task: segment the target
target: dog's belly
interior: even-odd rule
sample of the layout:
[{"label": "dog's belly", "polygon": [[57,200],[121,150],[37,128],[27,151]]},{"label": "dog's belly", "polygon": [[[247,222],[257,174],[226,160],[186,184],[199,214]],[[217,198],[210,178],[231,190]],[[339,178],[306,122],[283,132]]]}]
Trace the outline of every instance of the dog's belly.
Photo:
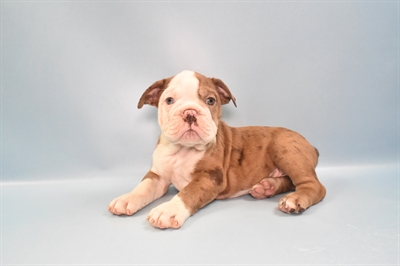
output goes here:
[{"label": "dog's belly", "polygon": [[229,198],[234,198],[249,194],[250,189],[246,189],[241,191],[240,191],[228,197]]}]

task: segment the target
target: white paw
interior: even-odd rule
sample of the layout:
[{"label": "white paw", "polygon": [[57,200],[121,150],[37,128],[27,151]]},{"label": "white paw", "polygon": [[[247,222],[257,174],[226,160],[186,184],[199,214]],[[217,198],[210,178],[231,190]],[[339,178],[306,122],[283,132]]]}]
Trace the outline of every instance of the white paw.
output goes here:
[{"label": "white paw", "polygon": [[190,212],[186,208],[182,200],[177,196],[176,196],[170,201],[162,204],[151,210],[150,214],[147,216],[147,220],[149,221],[152,226],[163,229],[166,228],[180,228],[183,224],[190,216]]},{"label": "white paw", "polygon": [[299,193],[295,192],[288,194],[280,199],[280,203],[279,201],[278,207],[281,211],[292,214],[294,213],[298,214],[303,212],[310,206],[307,202],[306,198],[304,197],[299,196]]},{"label": "white paw", "polygon": [[142,208],[144,204],[142,203],[143,201],[144,200],[139,197],[135,196],[135,194],[131,192],[121,195],[121,196],[114,199],[108,206],[108,210],[112,213],[118,215],[132,215]]}]

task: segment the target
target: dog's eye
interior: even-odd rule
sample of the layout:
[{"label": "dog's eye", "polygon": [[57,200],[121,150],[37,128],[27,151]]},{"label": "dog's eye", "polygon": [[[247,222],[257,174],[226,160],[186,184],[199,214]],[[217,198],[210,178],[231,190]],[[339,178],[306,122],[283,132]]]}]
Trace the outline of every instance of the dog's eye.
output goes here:
[{"label": "dog's eye", "polygon": [[165,100],[168,106],[169,105],[170,105],[174,103],[174,99],[171,97],[167,97],[169,98],[165,98],[167,99]]},{"label": "dog's eye", "polygon": [[216,100],[214,99],[216,98],[211,97],[207,98],[206,103],[211,106],[215,104]]}]

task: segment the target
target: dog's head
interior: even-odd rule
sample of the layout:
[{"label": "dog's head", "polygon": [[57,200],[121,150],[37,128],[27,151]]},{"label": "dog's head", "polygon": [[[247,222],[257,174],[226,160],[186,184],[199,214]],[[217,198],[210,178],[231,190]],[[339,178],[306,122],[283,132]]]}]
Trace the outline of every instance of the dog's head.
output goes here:
[{"label": "dog's head", "polygon": [[163,135],[171,143],[188,147],[194,147],[198,149],[203,149],[215,140],[219,121],[221,116],[221,105],[229,103],[231,99],[236,107],[235,99],[226,85],[220,79],[212,78],[208,78],[195,72],[189,71],[183,71],[175,76],[157,81],[150,86],[143,94],[138,103],[138,108],[142,108],[144,104],[148,104],[158,107],[158,121]]}]

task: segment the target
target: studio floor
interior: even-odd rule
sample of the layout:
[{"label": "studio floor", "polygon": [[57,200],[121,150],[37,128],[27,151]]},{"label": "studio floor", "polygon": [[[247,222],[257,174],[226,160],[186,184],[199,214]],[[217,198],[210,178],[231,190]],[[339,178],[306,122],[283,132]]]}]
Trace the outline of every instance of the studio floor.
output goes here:
[{"label": "studio floor", "polygon": [[300,215],[289,215],[281,212],[276,208],[280,195],[264,200],[257,200],[249,196],[213,202],[188,219],[180,230],[160,230],[152,227],[146,220],[146,216],[153,207],[172,198],[178,192],[171,186],[167,195],[130,217],[121,217],[110,214],[105,208],[113,198],[131,190],[141,179],[133,173],[114,175],[105,173],[79,177],[30,182],[3,182],[1,186],[1,265],[24,264],[43,264],[138,265],[288,265],[327,265],[331,264],[352,265],[399,265],[399,169],[397,164],[376,166],[316,168],[320,179],[327,189],[327,197],[319,204],[312,207]]}]

